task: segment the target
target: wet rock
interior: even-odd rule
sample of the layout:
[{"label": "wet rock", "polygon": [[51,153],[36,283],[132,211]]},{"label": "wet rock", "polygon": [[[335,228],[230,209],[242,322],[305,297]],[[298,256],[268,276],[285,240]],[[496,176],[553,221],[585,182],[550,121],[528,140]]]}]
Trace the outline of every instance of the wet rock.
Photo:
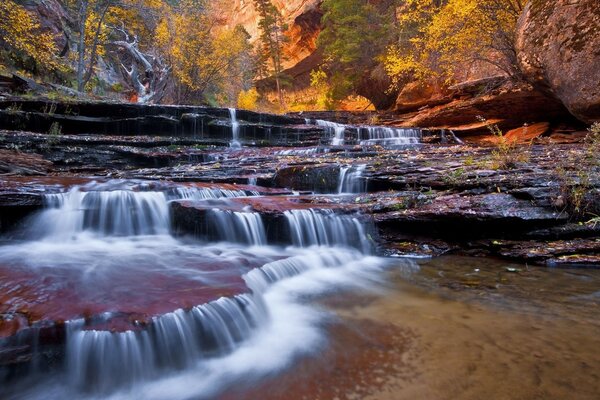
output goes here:
[{"label": "wet rock", "polygon": [[275,174],[274,181],[275,185],[296,190],[308,190],[320,193],[335,193],[337,190],[340,172],[340,167],[336,165],[315,166],[313,165],[297,165],[279,169]]},{"label": "wet rock", "polygon": [[47,173],[51,165],[52,164],[39,155],[23,153],[19,151],[4,150],[0,149],[0,174],[27,175],[43,175]]},{"label": "wet rock", "polygon": [[[26,130],[41,133],[65,134],[69,135],[86,134],[128,136],[161,136],[197,138],[228,145],[232,136],[230,115],[227,109],[200,107],[176,106],[156,106],[125,103],[99,103],[87,102],[57,103],[49,101],[27,101],[17,99],[6,101],[0,101],[0,123],[4,128],[14,130]],[[318,145],[328,140],[322,128],[314,126],[306,126],[304,119],[278,115],[257,113],[238,109],[237,116],[240,123],[240,140],[247,145],[281,145],[285,146]]]},{"label": "wet rock", "polygon": [[[436,197],[429,203],[419,207],[405,210],[377,215],[376,219],[380,225],[400,230],[424,232],[446,236],[451,235],[456,239],[460,238],[464,239],[483,236],[491,236],[502,237],[511,235],[538,227],[551,226],[563,223],[569,218],[557,212],[532,205],[529,201],[520,200],[508,194],[496,193],[482,195],[464,196],[457,194]],[[458,225],[461,229],[457,230]]]}]

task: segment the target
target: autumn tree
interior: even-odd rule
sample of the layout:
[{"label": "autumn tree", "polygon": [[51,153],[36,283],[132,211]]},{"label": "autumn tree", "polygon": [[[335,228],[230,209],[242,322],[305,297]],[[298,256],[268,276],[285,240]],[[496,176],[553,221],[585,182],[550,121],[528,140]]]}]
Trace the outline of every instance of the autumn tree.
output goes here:
[{"label": "autumn tree", "polygon": [[[174,80],[174,101],[199,101],[212,100],[219,103],[235,104],[239,91],[246,88],[249,77],[253,72],[252,47],[249,42],[249,36],[243,28],[223,29],[216,24],[215,10],[210,9],[208,2],[203,1],[181,0],[171,15],[164,15],[156,29],[155,41],[171,69]],[[228,96],[215,96],[229,91]]]},{"label": "autumn tree", "polygon": [[[263,75],[266,72],[271,72],[275,80],[280,105],[282,109],[285,108],[282,86],[283,58],[283,47],[285,40],[284,32],[286,28],[282,21],[281,15],[278,9],[274,6],[270,0],[254,0],[254,4],[259,16],[259,26],[261,48],[260,55]],[[272,68],[270,71],[266,68],[267,60],[270,60]]]},{"label": "autumn tree", "polygon": [[57,56],[58,52],[53,35],[41,30],[39,21],[36,20],[33,15],[22,6],[11,0],[4,0],[0,2],[0,46],[5,50],[4,55],[12,60],[12,62],[20,65],[33,64],[33,69],[42,72],[53,72],[65,69],[64,65]]},{"label": "autumn tree", "polygon": [[509,76],[518,76],[519,70],[517,66],[515,46],[515,26],[524,6],[524,0],[404,0],[399,14],[397,43],[389,47],[385,59],[386,69],[397,85],[404,77],[411,76],[418,79],[432,78],[448,83],[454,81],[457,73],[467,65],[479,62],[492,65]]}]

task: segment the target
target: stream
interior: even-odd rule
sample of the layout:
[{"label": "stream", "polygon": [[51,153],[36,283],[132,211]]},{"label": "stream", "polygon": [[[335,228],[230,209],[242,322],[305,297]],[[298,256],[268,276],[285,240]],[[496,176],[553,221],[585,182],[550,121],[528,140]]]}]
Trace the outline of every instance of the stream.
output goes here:
[{"label": "stream", "polygon": [[[600,322],[595,318],[600,302],[599,269],[535,267],[496,259],[446,255],[433,258],[385,251],[373,217],[361,209],[361,195],[368,193],[366,160],[344,162],[331,162],[329,175],[309,175],[299,162],[288,169],[289,181],[314,190],[291,190],[256,172],[245,171],[229,181],[193,180],[174,174],[170,179],[129,179],[83,173],[35,177],[1,177],[6,199],[16,199],[17,222],[0,240],[0,399],[8,399],[332,399],[595,399],[600,391]],[[306,156],[345,150],[353,146],[389,146],[394,149],[418,145],[423,133],[417,129],[346,125],[317,120],[314,124],[328,134],[328,146],[275,149],[271,157]],[[218,164],[235,152],[241,166],[248,162],[244,148],[248,146],[250,127],[256,137],[257,127],[238,121],[239,114],[229,109],[229,125],[210,125],[223,142],[219,158],[205,162],[225,176],[230,172]],[[314,133],[308,122],[293,134],[279,127],[277,137]],[[395,204],[390,212],[401,215],[406,206]],[[271,141],[271,127],[258,127]],[[188,169],[201,168],[201,162],[189,161]],[[153,176],[153,170],[144,168],[142,176]]]}]

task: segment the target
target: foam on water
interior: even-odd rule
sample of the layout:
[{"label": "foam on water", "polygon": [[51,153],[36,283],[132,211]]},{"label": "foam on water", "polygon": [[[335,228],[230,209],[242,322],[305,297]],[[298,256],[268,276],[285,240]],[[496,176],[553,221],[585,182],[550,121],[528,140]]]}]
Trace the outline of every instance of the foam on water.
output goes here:
[{"label": "foam on water", "polygon": [[[215,285],[223,274],[241,277],[247,288],[246,292],[233,297],[222,297],[207,303],[154,316],[143,325],[123,331],[96,330],[87,319],[68,320],[64,365],[49,376],[35,376],[22,387],[13,388],[14,398],[36,399],[49,398],[178,399],[213,397],[238,381],[248,382],[287,367],[299,355],[316,351],[327,342],[320,325],[327,316],[306,302],[306,296],[321,294],[345,286],[367,286],[378,278],[386,260],[371,255],[374,245],[368,226],[357,216],[336,214],[329,210],[292,210],[284,212],[293,247],[268,247],[264,225],[259,214],[216,209],[212,211],[220,243],[183,242],[169,234],[170,219],[168,201],[174,198],[212,199],[247,195],[237,191],[195,191],[189,188],[137,191],[121,186],[114,190],[103,186],[86,191],[76,187],[66,194],[47,196],[48,208],[35,221],[38,239],[0,246],[0,263],[34,269],[57,268],[76,270],[89,282],[101,282],[103,277],[132,268],[135,274],[154,273],[182,276],[197,282],[200,288]],[[227,260],[227,270],[194,268],[194,259],[216,266]],[[99,317],[109,320],[114,314],[110,311]]]}]

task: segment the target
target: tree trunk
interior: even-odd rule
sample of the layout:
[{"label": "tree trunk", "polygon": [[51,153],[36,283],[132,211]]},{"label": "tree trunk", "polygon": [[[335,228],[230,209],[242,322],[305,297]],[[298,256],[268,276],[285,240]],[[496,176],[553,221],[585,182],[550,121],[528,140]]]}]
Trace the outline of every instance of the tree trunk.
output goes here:
[{"label": "tree trunk", "polygon": [[83,88],[88,83],[92,76],[97,60],[98,53],[97,51],[99,38],[104,20],[112,2],[113,1],[109,0],[104,8],[98,21],[94,35],[94,38],[90,56],[89,67],[88,65],[87,71],[83,79]]},{"label": "tree trunk", "polygon": [[84,69],[85,47],[85,37],[86,25],[88,13],[88,0],[81,0],[80,14],[79,23],[79,38],[78,53],[77,76],[77,87],[78,91],[83,92],[84,88]]}]

